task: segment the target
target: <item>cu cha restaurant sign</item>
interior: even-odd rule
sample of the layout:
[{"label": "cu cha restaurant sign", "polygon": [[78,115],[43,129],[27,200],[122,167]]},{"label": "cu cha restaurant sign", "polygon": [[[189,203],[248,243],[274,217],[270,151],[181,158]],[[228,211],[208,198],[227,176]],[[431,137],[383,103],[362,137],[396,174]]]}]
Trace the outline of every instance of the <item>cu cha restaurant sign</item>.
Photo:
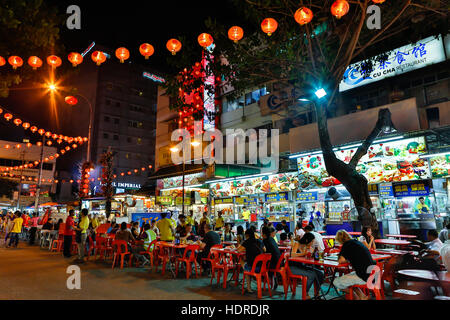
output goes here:
[{"label": "cu cha restaurant sign", "polygon": [[372,72],[362,73],[360,68],[361,62],[350,65],[344,73],[344,77],[339,86],[339,91],[341,92],[391,77],[395,76],[425,67],[434,64],[442,62],[446,60],[443,41],[441,36],[436,38],[432,36],[421,40],[414,44],[410,44],[393,50],[390,52],[386,61],[378,61],[379,59],[372,59],[374,63]]}]

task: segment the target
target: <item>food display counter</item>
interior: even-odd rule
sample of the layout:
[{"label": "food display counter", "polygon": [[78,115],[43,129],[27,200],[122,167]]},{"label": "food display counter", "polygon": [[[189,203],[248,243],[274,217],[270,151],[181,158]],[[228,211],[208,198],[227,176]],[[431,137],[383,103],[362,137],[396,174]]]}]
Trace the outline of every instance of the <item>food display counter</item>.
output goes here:
[{"label": "food display counter", "polygon": [[264,214],[266,219],[273,223],[274,227],[278,224],[285,220],[291,232],[295,229],[294,220],[294,203],[291,199],[291,192],[282,192],[280,193],[265,194],[265,199]]},{"label": "food display counter", "polygon": [[222,210],[222,219],[223,217],[225,223],[233,223],[240,218],[235,214],[234,205],[234,201],[232,197],[229,197],[227,198],[214,199],[212,203],[212,210],[214,218],[218,218],[218,212]]}]

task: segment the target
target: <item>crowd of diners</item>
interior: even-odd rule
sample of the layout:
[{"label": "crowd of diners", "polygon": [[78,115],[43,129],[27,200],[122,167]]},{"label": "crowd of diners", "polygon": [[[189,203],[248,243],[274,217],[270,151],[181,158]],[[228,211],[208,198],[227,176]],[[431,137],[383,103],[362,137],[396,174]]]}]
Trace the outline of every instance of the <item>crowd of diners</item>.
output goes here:
[{"label": "crowd of diners", "polygon": [[[75,222],[73,209],[64,223],[64,246],[63,255],[67,258],[71,257],[72,242],[75,233],[78,247],[77,263],[84,263],[86,250],[95,242],[97,237],[108,235],[116,240],[126,241],[128,249],[139,262],[141,267],[150,264],[149,259],[142,253],[147,250],[152,251],[150,244],[156,241],[198,244],[197,262],[206,273],[210,267],[209,262],[204,260],[209,254],[213,246],[225,243],[232,249],[246,254],[242,264],[243,270],[250,271],[257,256],[264,253],[271,253],[270,269],[274,269],[281,256],[280,247],[290,247],[290,257],[311,257],[316,252],[322,255],[326,248],[326,243],[320,234],[314,230],[314,225],[310,224],[303,227],[301,220],[297,223],[294,232],[290,232],[285,220],[276,227],[266,219],[259,230],[251,223],[246,230],[240,225],[233,231],[231,225],[223,222],[221,215],[211,224],[206,212],[198,224],[194,222],[192,210],[187,217],[182,214],[178,216],[178,223],[167,213],[161,213],[161,219],[152,221],[140,227],[138,222],[116,224],[112,222],[105,234],[97,234],[98,227],[105,222],[89,214],[87,209],[83,209],[79,218]],[[338,256],[339,263],[349,263],[353,271],[336,278],[334,282],[335,288],[345,292],[350,286],[366,284],[369,275],[367,271],[368,267],[376,264],[370,252],[376,249],[376,243],[370,227],[363,227],[359,238],[355,239],[345,230],[339,230],[335,237],[336,243],[340,245]],[[17,247],[19,240],[19,234],[24,232],[25,225],[28,233],[29,245],[33,244],[39,219],[35,214],[25,220],[21,212],[17,212],[1,216],[0,226],[5,235],[5,245],[9,241],[8,247]],[[442,261],[449,271],[449,249],[443,250],[444,242],[449,246],[448,235],[449,224],[438,234],[434,229],[428,232],[429,242],[425,244],[428,258]],[[324,271],[316,267],[289,260],[288,265],[290,272],[307,278],[307,293],[315,282],[319,287],[324,281]],[[50,216],[40,230],[58,230],[62,220],[54,222]],[[246,292],[252,293],[251,277],[245,277]],[[272,288],[276,289],[278,285],[277,277],[269,272]],[[355,290],[355,298],[360,299],[369,299],[361,290]],[[256,265],[256,273],[262,265]],[[177,253],[182,255],[183,249]]]}]

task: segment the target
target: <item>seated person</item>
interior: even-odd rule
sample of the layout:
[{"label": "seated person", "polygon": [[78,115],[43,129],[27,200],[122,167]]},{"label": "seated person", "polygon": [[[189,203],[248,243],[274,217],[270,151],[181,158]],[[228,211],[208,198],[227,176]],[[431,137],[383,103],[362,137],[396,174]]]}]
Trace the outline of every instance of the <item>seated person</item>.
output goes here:
[{"label": "seated person", "polygon": [[280,236],[280,246],[289,246],[290,244],[290,242],[288,238],[288,234],[286,233],[281,233]]},{"label": "seated person", "polygon": [[[311,287],[315,282],[319,287],[323,283],[324,277],[324,272],[312,266],[307,266],[301,263],[293,261],[289,261],[289,268],[292,274],[306,276],[307,278],[307,284],[306,291],[307,289],[306,299],[311,299],[308,293]],[[299,241],[294,242],[291,253],[291,257],[296,257],[311,256],[316,249],[320,251],[319,241],[315,238],[314,234],[310,233],[306,233]]]},{"label": "seated person", "polygon": [[[245,237],[246,239],[237,249],[238,252],[244,252],[245,250],[246,256],[246,262],[244,266],[244,271],[251,271],[253,266],[254,261],[258,255],[265,252],[265,248],[263,243],[260,239],[256,239],[254,232],[250,227],[245,233]],[[246,282],[247,284],[247,293],[254,293],[251,289],[251,278],[249,275]],[[255,271],[259,273],[261,266],[256,266]]]},{"label": "seated person", "polygon": [[149,249],[149,245],[155,240],[156,240],[156,234],[151,228],[150,223],[149,225],[148,223],[144,225],[143,230],[139,238],[140,240],[144,240],[144,244],[143,247],[145,251],[149,250],[150,252],[153,251],[154,247],[153,245],[150,249]]},{"label": "seated person", "polygon": [[260,239],[260,235],[257,233],[257,229],[255,225],[251,224],[253,225],[250,225],[249,229],[253,231],[254,234],[256,239]]},{"label": "seated person", "polygon": [[222,235],[222,240],[225,241],[234,241],[235,239],[235,237],[232,231],[231,230],[231,224],[227,223],[225,224],[225,228]]},{"label": "seated person", "polygon": [[42,226],[42,230],[54,230],[54,226],[52,218],[48,218],[47,222]]},{"label": "seated person", "polygon": [[427,246],[424,258],[433,258],[438,262],[440,262],[440,250],[442,249],[443,245],[443,244],[439,238],[438,239],[438,234],[436,230],[428,230],[427,234],[429,242],[426,242],[425,245]]},{"label": "seated person", "polygon": [[122,240],[126,242],[127,243],[128,251],[129,251],[141,262],[141,266],[143,266],[149,263],[150,261],[144,256],[139,253],[146,250],[145,249],[143,245],[133,247],[131,244],[132,242],[136,241],[136,240],[133,235],[127,228],[127,224],[126,222],[122,222],[121,226],[119,231],[117,231],[115,236],[115,240]]},{"label": "seated person", "polygon": [[300,221],[298,221],[294,233],[294,240],[298,240],[297,241],[301,239],[305,233],[305,232],[302,227],[302,222]]},{"label": "seated person", "polygon": [[151,221],[150,228],[150,229],[154,231],[157,236],[159,235],[159,231],[156,225],[156,219],[154,219]]},{"label": "seated person", "polygon": [[119,225],[116,223],[112,223],[110,227],[109,229],[108,227],[107,233],[110,234],[116,234],[116,233],[119,229]]},{"label": "seated person", "polygon": [[239,225],[238,227],[237,225],[236,240],[238,245],[242,244],[245,240],[244,230],[243,226]]},{"label": "seated person", "polygon": [[183,244],[184,243],[188,241],[196,241],[197,237],[194,235],[193,231],[193,227],[191,224],[187,223],[184,227],[183,229],[183,233],[180,233],[180,240]]},{"label": "seated person", "polygon": [[308,225],[304,227],[305,233],[312,233],[317,241],[315,242],[319,245],[320,251],[324,251],[325,250],[325,246],[322,235],[314,231],[314,226],[310,225]]},{"label": "seated person", "polygon": [[200,246],[200,250],[201,250],[197,256],[197,260],[200,265],[203,266],[204,271],[205,269],[206,271],[209,267],[205,261],[202,261],[202,258],[207,258],[209,254],[210,250],[213,245],[216,245],[221,243],[220,237],[216,232],[212,230],[212,226],[208,223],[204,225],[204,227],[205,235],[202,243],[200,240],[196,243]]},{"label": "seated person", "polygon": [[131,227],[131,232],[136,240],[137,239],[138,239],[140,234],[139,231],[139,222],[132,222]]},{"label": "seated person", "polygon": [[[275,269],[278,262],[281,256],[281,253],[274,239],[275,234],[276,230],[272,227],[265,227],[262,229],[263,243],[265,247],[265,252],[272,255],[269,268],[271,269]],[[278,285],[277,279],[272,272],[269,272],[269,276],[272,282],[272,287],[274,291]]]},{"label": "seated person", "polygon": [[[348,293],[348,288],[354,285],[365,285],[370,275],[369,267],[376,264],[368,248],[359,241],[354,239],[344,230],[339,230],[337,233],[335,238],[338,243],[343,244],[339,256],[338,263],[344,263],[349,262],[355,272],[349,273],[335,279],[334,284],[336,288],[347,293]],[[358,300],[366,300],[369,298],[359,289],[357,289],[353,291]]]},{"label": "seated person", "polygon": [[372,234],[372,230],[371,227],[363,227],[361,232],[361,236],[357,239],[362,243],[370,250],[376,250],[376,247],[375,240]]},{"label": "seated person", "polygon": [[449,233],[448,235],[450,228],[450,223],[446,225],[446,227],[441,230],[439,234],[439,240],[443,243],[445,243],[448,239],[449,241]]}]

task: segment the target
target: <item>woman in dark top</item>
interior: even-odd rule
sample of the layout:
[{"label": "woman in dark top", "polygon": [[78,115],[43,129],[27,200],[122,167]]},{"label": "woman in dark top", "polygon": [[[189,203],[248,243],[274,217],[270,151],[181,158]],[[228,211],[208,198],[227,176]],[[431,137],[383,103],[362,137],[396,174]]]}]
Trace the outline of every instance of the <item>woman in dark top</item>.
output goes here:
[{"label": "woman in dark top", "polygon": [[54,229],[54,230],[59,231],[59,227],[62,222],[63,224],[63,219],[59,219],[57,223],[55,224]]},{"label": "woman in dark top", "polygon": [[[270,264],[270,269],[275,269],[279,259],[280,259],[281,254],[277,244],[274,239],[276,232],[274,228],[272,227],[263,227],[262,231],[263,241],[265,248],[266,253],[268,253],[272,254],[272,256]],[[275,290],[278,285],[276,277],[274,278],[272,272],[269,272],[269,276],[274,282],[272,286]]]},{"label": "woman in dark top", "polygon": [[236,240],[238,242],[237,244],[239,245],[243,243],[245,239],[244,233],[244,229],[241,225],[237,227],[237,231]]},{"label": "woman in dark top", "polygon": [[[265,250],[263,242],[260,240],[255,238],[255,235],[252,229],[248,229],[245,233],[245,237],[246,239],[237,249],[238,252],[244,252],[245,250],[246,256],[246,262],[244,266],[244,271],[251,271],[253,266],[254,261],[258,255],[262,254]],[[247,293],[254,293],[251,289],[251,278],[250,275],[247,279]],[[259,272],[261,267],[259,264],[254,271]]]},{"label": "woman in dark top", "polygon": [[225,228],[223,232],[223,241],[234,241],[234,236],[232,232],[231,231],[231,225],[228,223],[226,223],[225,226]]}]

